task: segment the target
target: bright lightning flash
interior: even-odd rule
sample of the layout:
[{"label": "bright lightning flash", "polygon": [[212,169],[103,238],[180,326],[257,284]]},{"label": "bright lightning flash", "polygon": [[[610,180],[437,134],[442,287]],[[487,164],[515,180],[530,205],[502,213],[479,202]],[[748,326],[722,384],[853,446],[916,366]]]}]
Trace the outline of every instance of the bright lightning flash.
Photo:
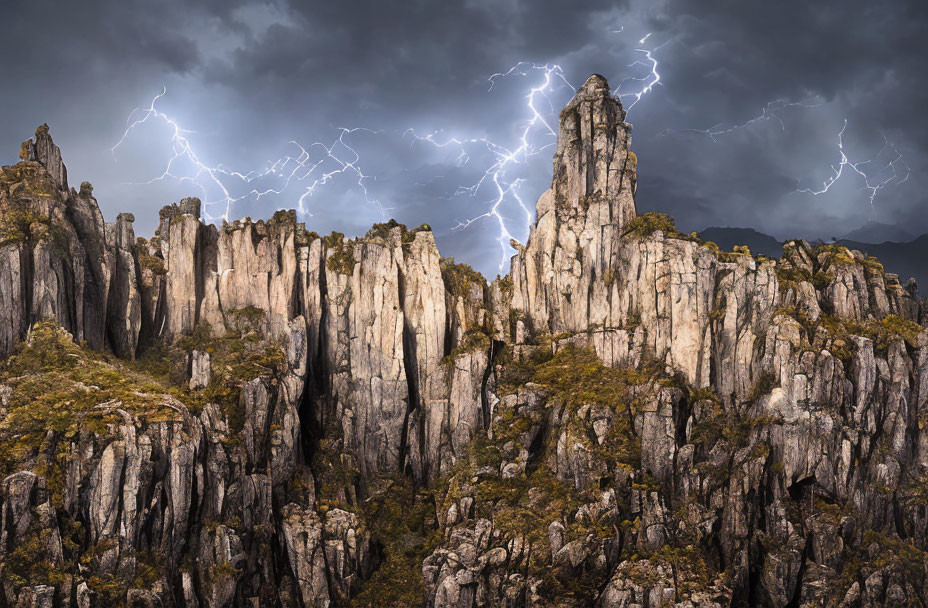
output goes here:
[{"label": "bright lightning flash", "polygon": [[724,127],[724,123],[720,123],[708,129],[666,129],[660,132],[658,136],[664,136],[675,132],[700,134],[708,136],[713,142],[718,143],[721,137],[751,126],[760,122],[774,120],[784,132],[786,127],[779,113],[786,109],[795,107],[812,108],[822,105],[822,103],[789,102],[784,99],[777,99],[766,104],[760,114],[742,123]]},{"label": "bright lightning flash", "polygon": [[[661,77],[658,71],[659,63],[653,54],[669,42],[669,41],[650,49],[645,48],[635,48],[635,52],[644,54],[644,60],[636,60],[627,67],[645,67],[649,73],[639,77],[628,77],[622,80],[615,88],[617,98],[624,103],[625,98],[633,98],[631,102],[626,105],[625,109],[628,113],[643,97],[661,83]],[[622,86],[627,82],[638,82],[642,83],[638,91],[627,93],[620,93]],[[643,47],[652,34],[648,33],[638,41],[639,46]]]},{"label": "bright lightning flash", "polygon": [[[515,239],[504,215],[504,206],[514,203],[525,217],[520,232],[527,234],[534,216],[533,210],[521,199],[519,188],[524,180],[510,175],[515,167],[526,164],[531,158],[555,144],[557,132],[551,121],[544,116],[554,113],[553,106],[547,96],[554,91],[555,83],[562,83],[575,92],[574,87],[567,81],[560,66],[552,64],[543,65],[526,62],[520,62],[505,72],[494,74],[488,79],[491,91],[497,80],[512,75],[526,76],[530,73],[539,73],[539,81],[525,96],[529,119],[520,127],[519,134],[513,145],[504,145],[485,138],[454,138],[440,139],[437,131],[421,137],[411,128],[405,132],[416,141],[429,144],[439,148],[452,148],[458,151],[457,161],[459,166],[466,164],[471,157],[467,150],[474,145],[490,152],[491,161],[474,184],[457,188],[455,195],[477,196],[487,185],[491,193],[487,211],[458,223],[454,229],[465,229],[481,219],[495,220],[499,233],[497,239],[501,247],[500,270],[504,268],[511,249],[510,242]],[[533,143],[539,136],[549,141],[540,146]],[[539,106],[543,102],[548,106],[545,110]]]},{"label": "bright lightning flash", "polygon": [[893,152],[894,156],[886,165],[879,169],[878,174],[885,175],[889,170],[892,174],[877,183],[871,183],[872,177],[861,168],[874,163],[876,159],[857,162],[852,162],[848,157],[845,150],[843,138],[847,128],[847,119],[845,119],[837,137],[837,150],[841,158],[837,165],[831,165],[832,175],[822,182],[821,188],[799,188],[798,182],[796,192],[810,194],[814,196],[822,195],[828,192],[834,184],[842,178],[845,168],[849,167],[863,179],[864,185],[862,189],[869,192],[868,201],[873,208],[875,198],[882,189],[891,184],[900,185],[909,179],[910,169],[903,159],[902,154],[884,137],[884,146],[877,155],[878,159],[887,148]]},{"label": "bright lightning flash", "polygon": [[[314,194],[318,188],[330,182],[338,175],[346,174],[354,178],[356,184],[362,191],[367,202],[377,206],[384,220],[388,211],[378,199],[371,198],[365,181],[373,178],[365,174],[359,164],[360,156],[345,138],[356,132],[376,132],[361,128],[340,128],[338,137],[330,144],[315,142],[305,147],[295,141],[288,142],[299,150],[296,156],[288,155],[266,164],[266,168],[258,171],[243,172],[227,170],[221,165],[211,166],[203,162],[187,136],[195,132],[182,128],[176,121],[155,107],[157,103],[166,93],[164,87],[146,109],[137,108],[130,114],[123,134],[110,151],[116,160],[116,151],[127,139],[134,129],[152,119],[161,120],[168,126],[172,152],[161,174],[143,183],[147,184],[168,180],[192,184],[203,193],[203,212],[206,219],[212,221],[220,219],[228,221],[235,204],[245,199],[260,200],[263,196],[283,194],[292,183],[299,183],[303,190],[298,199],[298,211],[304,215],[310,215],[305,205],[306,199]],[[235,195],[229,190],[236,181],[245,192]],[[212,216],[208,210],[219,205],[223,210],[219,217]],[[275,186],[260,188],[255,186],[269,181],[277,182]],[[218,193],[216,197],[210,198],[210,192]],[[187,165],[190,170],[184,171],[182,165]]]}]

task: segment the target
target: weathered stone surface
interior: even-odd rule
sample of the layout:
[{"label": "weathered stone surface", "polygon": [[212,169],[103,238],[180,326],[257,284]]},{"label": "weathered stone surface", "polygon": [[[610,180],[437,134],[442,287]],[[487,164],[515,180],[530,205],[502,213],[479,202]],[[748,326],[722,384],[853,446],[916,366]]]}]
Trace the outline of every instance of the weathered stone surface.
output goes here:
[{"label": "weathered stone surface", "polygon": [[323,540],[323,525],[314,509],[301,509],[298,505],[292,504],[284,506],[282,532],[290,563],[293,564],[296,581],[300,593],[302,606],[324,608],[331,605],[326,576],[325,559],[325,548]]},{"label": "weathered stone surface", "polygon": [[[636,165],[623,109],[602,77],[592,76],[561,114],[552,187],[540,197],[530,238],[513,259],[510,275],[489,284],[469,268],[440,257],[431,230],[385,223],[354,240],[308,233],[292,211],[215,227],[202,222],[197,198],[164,207],[153,239],[136,239],[128,213],[106,226],[88,183],[69,191],[62,157],[43,126],[21,149],[23,161],[0,174],[0,210],[13,220],[0,245],[0,357],[7,358],[49,318],[78,343],[153,365],[121,367],[61,346],[0,373],[0,575],[3,605],[333,606],[361,597],[446,607],[519,606],[881,606],[922,604],[926,593],[928,446],[928,338],[925,303],[874,260],[842,247],[790,241],[779,261],[718,248],[677,232],[669,218],[635,213]],[[29,403],[30,378],[52,373],[61,394]]]},{"label": "weathered stone surface", "polygon": [[133,250],[136,245],[132,223],[135,217],[130,214],[119,214],[114,225],[107,225],[106,238],[108,247],[113,251],[114,262],[106,311],[106,328],[110,346],[117,355],[124,358],[134,358],[137,349],[142,317],[141,300],[136,269],[136,257]]}]

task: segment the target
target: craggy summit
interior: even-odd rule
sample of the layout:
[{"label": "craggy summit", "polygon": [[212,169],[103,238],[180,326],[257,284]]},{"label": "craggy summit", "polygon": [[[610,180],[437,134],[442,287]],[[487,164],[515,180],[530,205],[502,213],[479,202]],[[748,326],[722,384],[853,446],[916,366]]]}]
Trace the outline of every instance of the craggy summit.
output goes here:
[{"label": "craggy summit", "polygon": [[152,239],[136,238],[129,213],[105,223],[89,183],[71,189],[61,155],[44,125],[21,147],[21,161],[0,174],[0,607],[160,606],[426,606],[431,607],[908,606],[928,603],[928,306],[875,260],[838,246],[789,241],[779,261],[753,255],[743,246],[730,253],[679,231],[665,214],[636,214],[637,161],[624,111],[601,76],[591,76],[561,114],[552,185],[537,201],[537,217],[526,245],[517,244],[509,275],[489,283],[469,267],[440,256],[428,225],[410,231],[395,222],[376,225],[364,237],[318,236],[285,211],[266,221],[241,220],[218,227],[201,222],[198,199],[163,207]]}]

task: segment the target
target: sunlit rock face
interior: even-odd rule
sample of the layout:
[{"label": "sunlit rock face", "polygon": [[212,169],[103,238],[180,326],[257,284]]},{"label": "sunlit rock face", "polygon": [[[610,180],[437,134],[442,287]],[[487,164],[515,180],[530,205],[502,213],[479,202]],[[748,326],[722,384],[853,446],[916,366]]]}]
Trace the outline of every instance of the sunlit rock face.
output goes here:
[{"label": "sunlit rock face", "polygon": [[359,239],[308,232],[292,211],[215,226],[203,223],[197,198],[165,206],[152,239],[136,238],[129,213],[105,224],[88,183],[75,190],[45,125],[21,148],[21,163],[0,170],[0,474],[0,583],[3,606],[598,606],[903,606],[925,601],[928,460],[928,340],[918,296],[873,259],[841,247],[788,242],[779,261],[719,248],[678,232],[668,216],[635,213],[636,160],[624,111],[603,77],[591,76],[561,113],[552,187],[541,196],[528,243],[518,246],[509,275],[489,283],[467,266],[440,257],[431,229],[380,223]]}]

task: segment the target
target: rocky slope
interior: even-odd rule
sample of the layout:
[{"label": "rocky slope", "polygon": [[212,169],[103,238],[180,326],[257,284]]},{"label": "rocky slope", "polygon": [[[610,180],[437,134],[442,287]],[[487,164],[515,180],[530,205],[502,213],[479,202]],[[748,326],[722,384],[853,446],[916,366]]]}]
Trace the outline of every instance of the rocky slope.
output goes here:
[{"label": "rocky slope", "polygon": [[105,224],[88,183],[70,190],[60,153],[43,125],[21,151],[22,162],[0,171],[0,530],[0,606],[599,606],[924,606],[928,542],[928,334],[919,297],[871,258],[845,248],[789,241],[779,261],[719,248],[678,232],[668,216],[635,213],[636,165],[624,112],[601,77],[592,76],[561,114],[552,188],[540,197],[532,236],[513,259],[511,274],[489,284],[470,268],[440,257],[430,230],[382,223],[357,240],[308,233],[292,212],[215,227],[202,223],[196,198],[163,208],[153,239],[134,238],[130,214]]}]

